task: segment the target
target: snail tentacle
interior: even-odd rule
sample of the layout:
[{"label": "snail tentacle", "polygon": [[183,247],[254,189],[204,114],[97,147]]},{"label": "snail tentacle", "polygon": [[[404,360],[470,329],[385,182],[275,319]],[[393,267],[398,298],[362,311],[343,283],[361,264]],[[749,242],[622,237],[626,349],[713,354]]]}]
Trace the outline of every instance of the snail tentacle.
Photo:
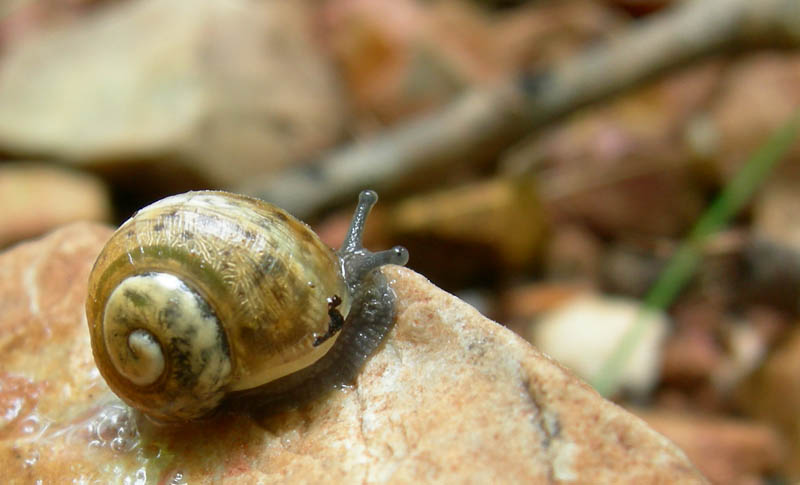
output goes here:
[{"label": "snail tentacle", "polygon": [[386,264],[392,264],[405,265],[408,260],[408,252],[403,246],[396,246],[392,249],[376,252],[372,252],[363,247],[363,236],[366,219],[371,209],[378,200],[377,194],[369,189],[360,193],[359,200],[348,233],[342,246],[337,253],[340,259],[344,277],[350,290],[354,293],[366,275],[372,270]]},{"label": "snail tentacle", "polygon": [[378,194],[369,190],[362,192],[346,238],[340,250],[333,252],[308,226],[281,209],[258,199],[226,192],[202,191],[169,196],[140,210],[111,236],[96,260],[89,278],[86,312],[93,352],[100,373],[119,398],[161,423],[203,419],[230,401],[255,409],[269,409],[274,403],[298,404],[329,389],[352,381],[367,358],[383,339],[394,321],[394,294],[378,267],[388,263],[405,264],[409,253],[400,247],[373,253],[363,247],[364,225]]},{"label": "snail tentacle", "polygon": [[359,200],[348,231],[339,253],[351,253],[363,248],[363,236],[366,219],[369,213],[378,200],[378,194],[371,190],[364,190],[359,195]]},{"label": "snail tentacle", "polygon": [[353,296],[353,301],[349,313],[342,326],[336,341],[325,355],[308,367],[259,387],[234,395],[231,400],[234,407],[245,407],[256,415],[262,415],[301,405],[334,388],[344,386],[353,382],[368,358],[382,342],[394,323],[395,315],[395,294],[379,268],[386,264],[406,264],[409,256],[407,250],[399,245],[385,251],[371,252],[363,247],[363,233],[366,219],[378,196],[374,191],[366,190],[361,192],[348,234],[338,254],[341,261],[342,271]]}]

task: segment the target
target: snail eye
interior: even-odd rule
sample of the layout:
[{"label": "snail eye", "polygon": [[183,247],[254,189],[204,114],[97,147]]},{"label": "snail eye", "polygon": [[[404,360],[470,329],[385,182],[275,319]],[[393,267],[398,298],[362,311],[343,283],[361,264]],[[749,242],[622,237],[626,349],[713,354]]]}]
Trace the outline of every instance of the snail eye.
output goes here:
[{"label": "snail eye", "polygon": [[[317,375],[324,359],[339,340],[345,321],[360,322],[364,319],[348,316],[363,273],[390,260],[361,248],[364,219],[378,196],[362,196],[345,248],[334,254],[311,230],[283,210],[257,199],[223,192],[207,191],[174,195],[142,208],[113,234],[98,257],[90,275],[86,311],[92,346],[98,368],[110,387],[123,401],[163,423],[199,419],[239,395],[261,400],[270,386],[288,390],[285,397],[310,382],[326,382]],[[325,361],[325,369],[334,369],[347,363]],[[358,268],[359,273],[342,274],[342,267]],[[347,348],[329,354],[347,355]]]}]

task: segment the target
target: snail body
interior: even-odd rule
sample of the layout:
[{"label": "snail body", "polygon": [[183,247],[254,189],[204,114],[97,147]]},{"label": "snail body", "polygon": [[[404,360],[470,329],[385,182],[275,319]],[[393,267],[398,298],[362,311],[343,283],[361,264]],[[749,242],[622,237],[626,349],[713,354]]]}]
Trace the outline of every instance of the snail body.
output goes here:
[{"label": "snail body", "polygon": [[369,328],[387,328],[394,316],[392,291],[376,269],[387,263],[405,264],[408,254],[402,247],[372,254],[360,245],[365,217],[377,199],[375,192],[363,191],[345,244],[337,253],[325,246],[309,227],[277,207],[254,198],[222,192],[202,191],[168,197],[139,211],[116,231],[99,255],[90,276],[86,311],[95,362],[109,386],[120,398],[159,422],[185,421],[204,417],[226,402],[249,403],[255,408],[315,395],[336,384],[343,365],[350,369],[355,355],[363,355],[363,344],[341,336],[373,333]]}]

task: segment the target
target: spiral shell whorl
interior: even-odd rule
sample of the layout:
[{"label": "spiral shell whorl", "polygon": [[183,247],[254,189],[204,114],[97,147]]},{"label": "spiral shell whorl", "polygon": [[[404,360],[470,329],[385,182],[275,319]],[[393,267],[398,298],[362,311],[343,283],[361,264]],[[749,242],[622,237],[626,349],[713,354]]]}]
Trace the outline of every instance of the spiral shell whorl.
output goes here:
[{"label": "spiral shell whorl", "polygon": [[105,308],[102,325],[104,349],[108,356],[114,378],[126,380],[121,397],[141,402],[141,394],[150,395],[150,412],[155,418],[171,419],[177,416],[186,419],[201,416],[215,407],[224,396],[231,376],[232,364],[228,345],[224,333],[216,316],[203,298],[177,277],[166,273],[146,273],[125,278],[111,293]]},{"label": "spiral shell whorl", "polygon": [[[306,225],[277,208],[256,199],[220,192],[192,192],[166,198],[143,209],[118,229],[100,253],[90,276],[86,311],[95,361],[111,389],[129,404],[162,421],[194,420],[217,405],[221,394],[209,391],[210,386],[195,387],[190,381],[197,367],[174,364],[188,360],[183,337],[161,335],[168,314],[167,305],[172,298],[201,301],[219,323],[221,341],[230,356],[230,378],[226,380],[224,394],[255,387],[312,364],[327,352],[338,337],[338,332],[317,346],[316,338],[329,330],[328,298],[340,297],[342,302],[336,309],[346,317],[352,298],[340,272],[338,258]],[[140,293],[151,295],[168,294],[174,289],[164,282],[169,275],[181,281],[182,291],[170,297],[156,297],[149,312],[152,326],[128,324],[123,317],[111,317],[119,298],[120,315],[142,313],[135,301],[119,296],[141,284],[157,285]],[[106,331],[115,325],[121,325],[122,330]],[[177,372],[191,367],[192,372]]]}]

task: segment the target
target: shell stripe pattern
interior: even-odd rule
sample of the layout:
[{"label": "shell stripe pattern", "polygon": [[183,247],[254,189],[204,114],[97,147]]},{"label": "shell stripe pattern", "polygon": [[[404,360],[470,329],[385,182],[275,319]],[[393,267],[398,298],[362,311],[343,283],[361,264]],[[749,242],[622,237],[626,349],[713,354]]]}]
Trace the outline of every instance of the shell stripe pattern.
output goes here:
[{"label": "shell stripe pattern", "polygon": [[[237,390],[257,386],[311,364],[326,352],[334,342],[334,337],[314,348],[314,337],[326,333],[328,324],[327,299],[337,294],[343,301],[339,308],[345,316],[349,309],[350,299],[334,255],[307,226],[280,209],[255,199],[233,194],[209,192],[190,193],[163,199],[143,209],[121,227],[98,258],[89,290],[95,300],[87,305],[87,313],[103,313],[106,309],[96,307],[128,276],[152,273],[164,273],[176,276],[192,291],[201,297],[224,327],[224,340],[230,347],[232,374],[229,390]],[[106,379],[119,380],[117,376],[106,376],[114,371],[99,365]],[[96,360],[101,362],[106,349],[95,348]],[[95,314],[87,314],[90,322],[100,321]],[[103,332],[95,326],[91,332]],[[93,341],[104,342],[102,337]]]}]

